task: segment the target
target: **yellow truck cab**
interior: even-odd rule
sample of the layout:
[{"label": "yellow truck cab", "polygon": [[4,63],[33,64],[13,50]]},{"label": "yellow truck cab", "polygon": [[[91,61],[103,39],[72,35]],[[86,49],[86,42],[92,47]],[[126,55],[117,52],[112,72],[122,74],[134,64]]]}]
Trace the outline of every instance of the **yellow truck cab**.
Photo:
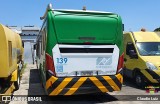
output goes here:
[{"label": "yellow truck cab", "polygon": [[144,86],[147,83],[160,83],[160,36],[154,32],[151,32],[141,31],[139,32],[130,32],[124,33],[124,62],[125,60],[124,67],[124,76],[131,78],[134,78],[137,85],[140,87]]}]

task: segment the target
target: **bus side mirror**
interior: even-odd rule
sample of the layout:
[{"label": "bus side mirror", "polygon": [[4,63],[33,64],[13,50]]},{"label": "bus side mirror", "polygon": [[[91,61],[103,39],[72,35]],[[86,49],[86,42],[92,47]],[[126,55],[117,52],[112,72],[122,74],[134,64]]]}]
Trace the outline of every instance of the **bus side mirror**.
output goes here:
[{"label": "bus side mirror", "polygon": [[132,59],[137,59],[138,57],[137,53],[133,50],[130,50],[129,53],[129,57]]},{"label": "bus side mirror", "polygon": [[36,50],[37,44],[34,44],[33,48],[34,46],[34,50]]}]

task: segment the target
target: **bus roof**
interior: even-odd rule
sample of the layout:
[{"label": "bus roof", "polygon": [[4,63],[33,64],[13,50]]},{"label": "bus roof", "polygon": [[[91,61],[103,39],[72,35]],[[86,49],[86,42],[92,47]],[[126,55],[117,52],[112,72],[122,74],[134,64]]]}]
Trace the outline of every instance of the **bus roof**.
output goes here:
[{"label": "bus roof", "polygon": [[58,10],[53,10],[53,12],[56,11],[56,12],[67,13],[71,13],[84,14],[94,14],[97,15],[95,14],[108,15],[118,15],[110,12],[100,11],[86,10],[80,10],[66,9],[56,9]]},{"label": "bus roof", "polygon": [[70,13],[75,14],[86,14],[99,15],[113,15],[117,17],[118,17],[118,15],[110,12],[99,11],[85,10],[77,10],[63,9],[59,9],[55,10],[57,9],[54,10],[52,7],[52,4],[48,4],[45,14],[41,17],[40,18],[41,20],[45,18],[47,14],[47,12],[52,11],[55,13],[53,14],[66,14]]}]

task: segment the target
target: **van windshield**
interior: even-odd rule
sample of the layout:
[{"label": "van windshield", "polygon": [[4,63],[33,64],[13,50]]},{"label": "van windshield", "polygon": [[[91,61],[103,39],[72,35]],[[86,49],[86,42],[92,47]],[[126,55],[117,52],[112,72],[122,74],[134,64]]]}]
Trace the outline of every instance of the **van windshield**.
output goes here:
[{"label": "van windshield", "polygon": [[136,44],[139,52],[141,54],[139,55],[146,56],[160,56],[160,42],[137,42]]}]

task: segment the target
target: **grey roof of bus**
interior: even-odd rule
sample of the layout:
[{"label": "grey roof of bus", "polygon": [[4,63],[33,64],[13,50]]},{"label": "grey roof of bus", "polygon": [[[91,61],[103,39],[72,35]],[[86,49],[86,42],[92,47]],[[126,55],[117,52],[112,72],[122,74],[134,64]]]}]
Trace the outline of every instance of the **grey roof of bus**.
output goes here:
[{"label": "grey roof of bus", "polygon": [[57,10],[52,10],[54,14],[66,14],[70,13],[75,14],[86,14],[99,15],[110,15],[118,17],[118,14],[117,14],[110,12],[99,11],[85,10],[87,11],[82,10],[78,10],[66,9],[55,9]]},{"label": "grey roof of bus", "polygon": [[69,14],[69,12],[80,13],[95,13],[108,14],[115,14],[111,12],[100,11],[88,10],[81,10],[67,9],[57,9],[52,11],[64,12],[68,12]]}]

